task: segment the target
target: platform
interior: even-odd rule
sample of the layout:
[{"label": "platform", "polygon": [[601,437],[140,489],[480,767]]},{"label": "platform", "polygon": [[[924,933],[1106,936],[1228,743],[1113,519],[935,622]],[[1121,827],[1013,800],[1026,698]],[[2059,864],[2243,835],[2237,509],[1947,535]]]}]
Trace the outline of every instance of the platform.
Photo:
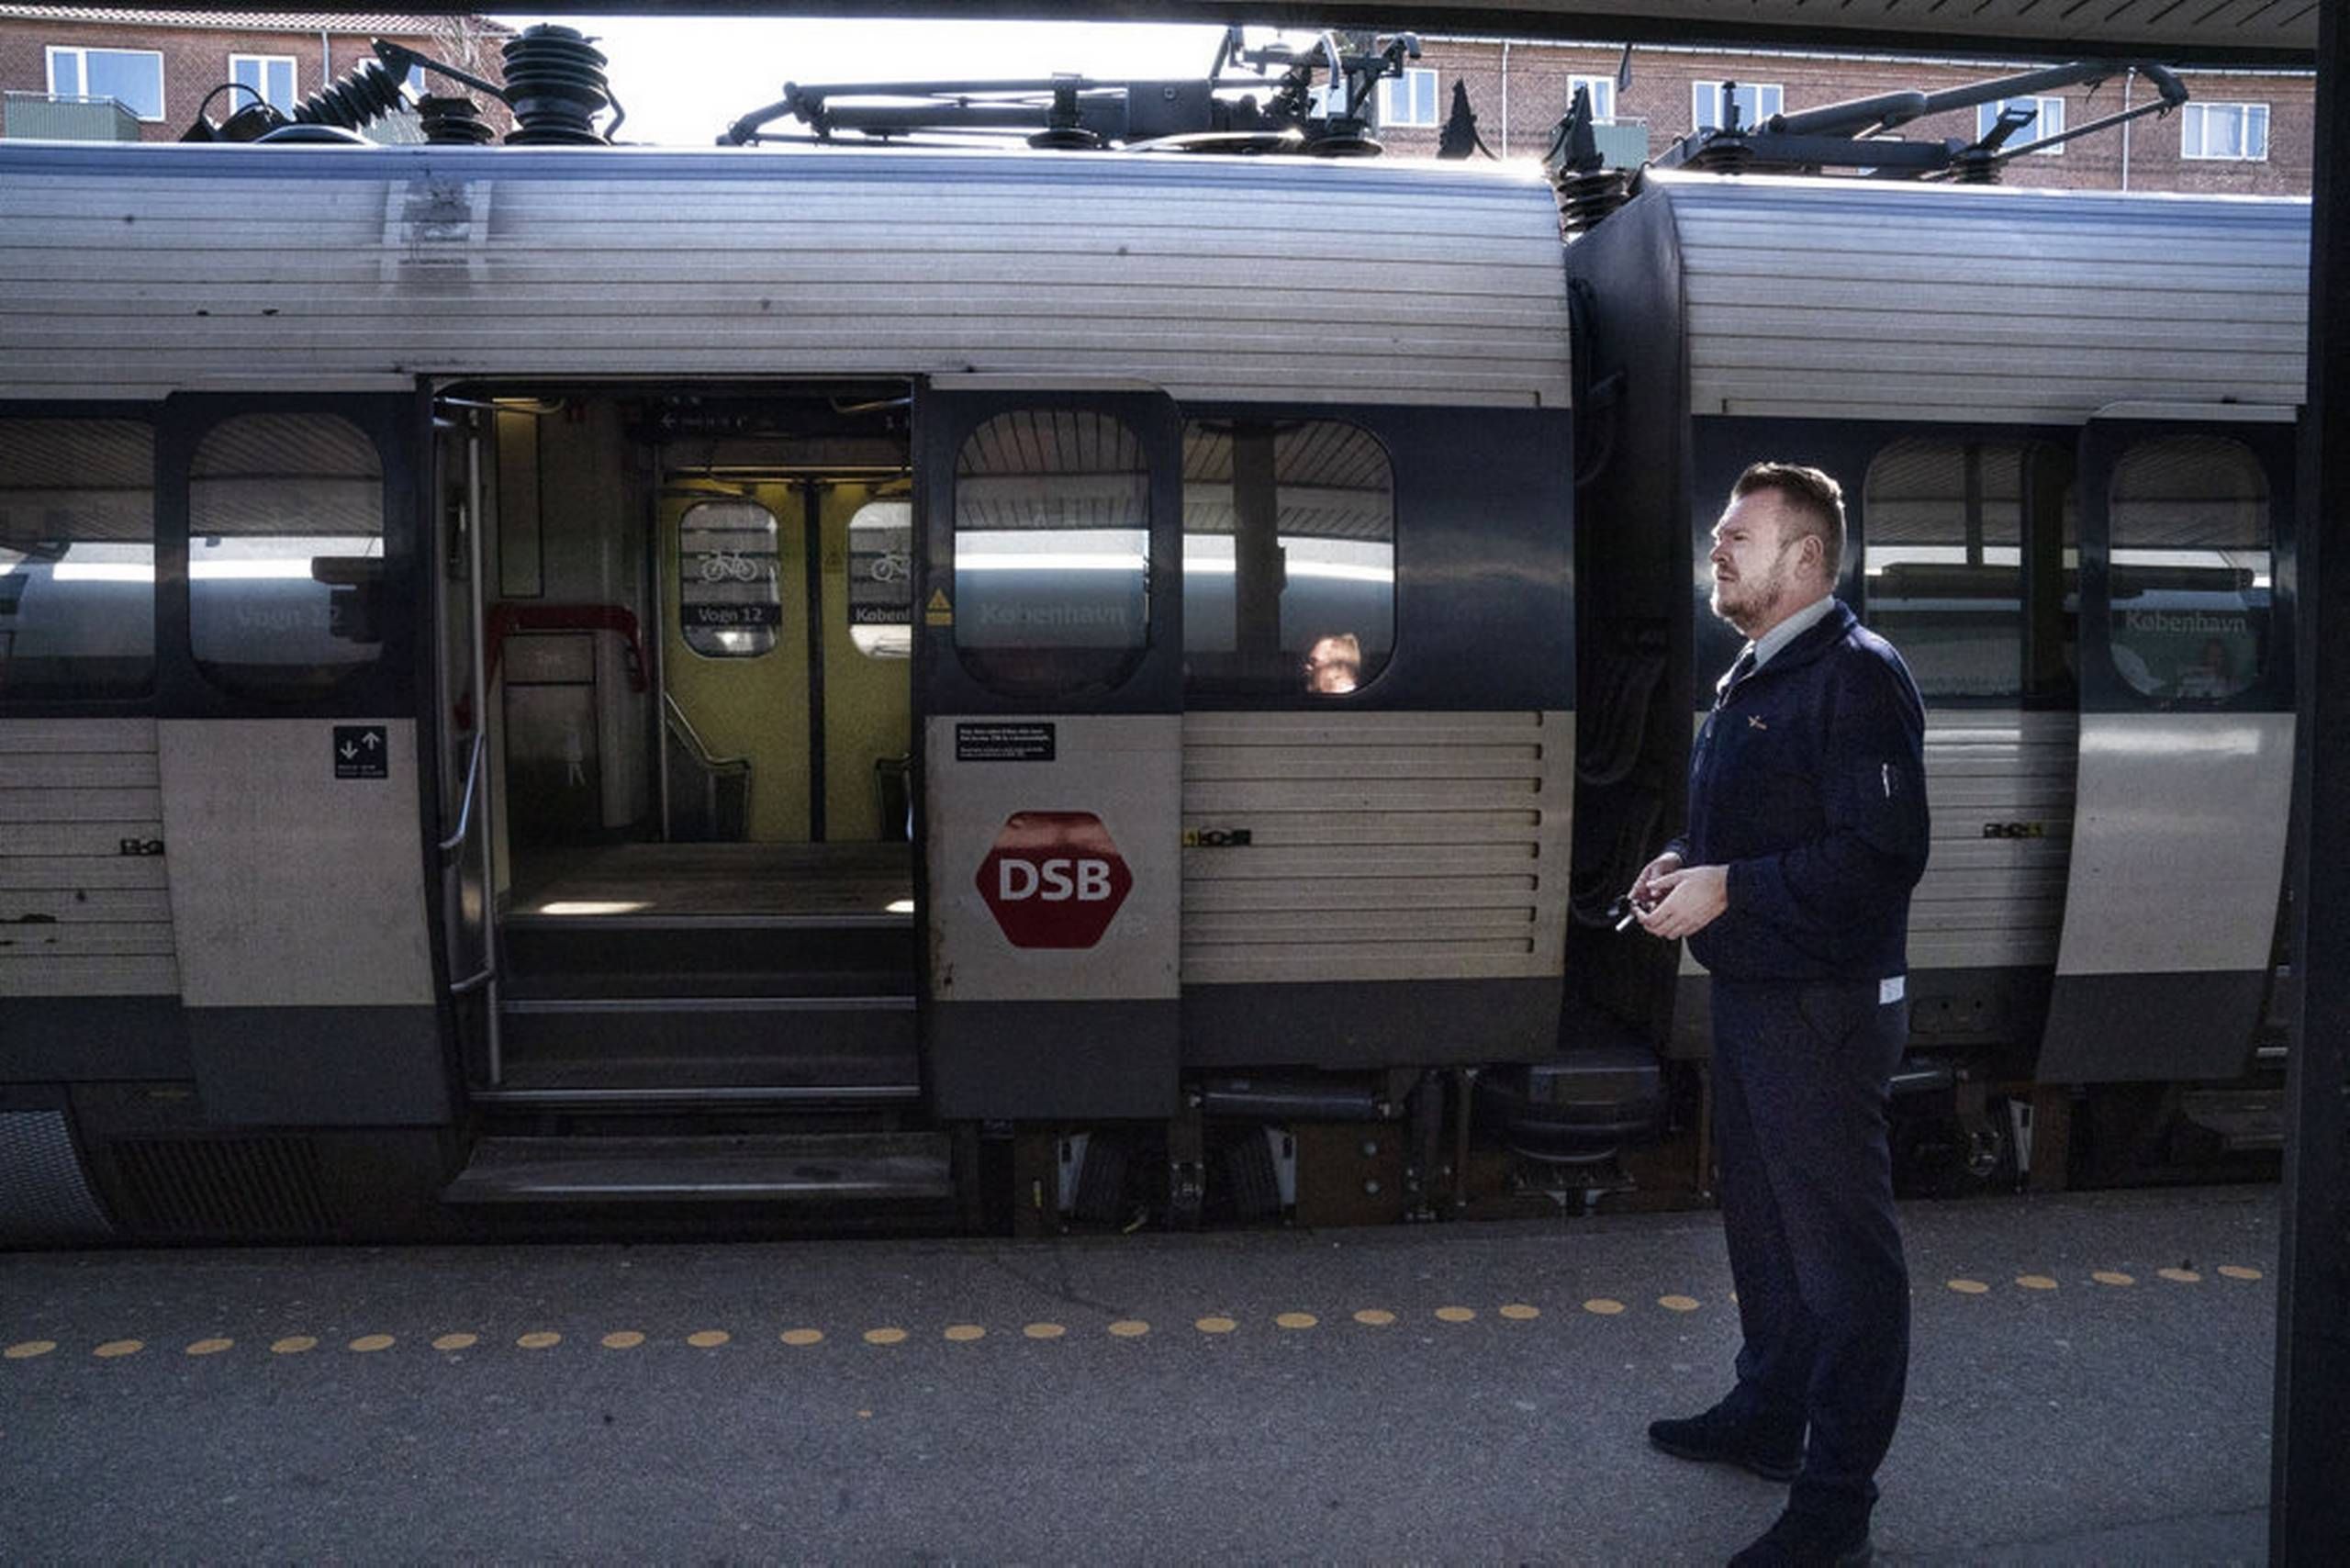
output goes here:
[{"label": "platform", "polygon": [[[1768,1524],[1783,1493],[1752,1476],[1666,1459],[1641,1440],[1648,1418],[1699,1408],[1722,1387],[1737,1333],[1717,1220],[1687,1214],[1345,1231],[970,1241],[17,1254],[0,1262],[0,1559],[298,1558],[1133,1562],[1718,1562]],[[2264,1562],[2277,1194],[2255,1188],[1907,1204],[1917,1343],[1906,1417],[1882,1479],[1881,1562]]]}]

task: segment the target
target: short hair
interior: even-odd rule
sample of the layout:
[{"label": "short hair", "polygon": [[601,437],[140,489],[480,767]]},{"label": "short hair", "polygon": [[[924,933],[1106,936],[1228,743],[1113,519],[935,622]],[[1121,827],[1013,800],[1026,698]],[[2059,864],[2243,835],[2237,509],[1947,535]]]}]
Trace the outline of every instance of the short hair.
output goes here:
[{"label": "short hair", "polygon": [[1822,556],[1828,580],[1832,585],[1840,576],[1845,543],[1846,526],[1841,487],[1835,478],[1819,469],[1805,465],[1775,462],[1758,462],[1747,467],[1735,483],[1730,495],[1733,501],[1762,490],[1779,496],[1796,531],[1783,537],[1782,545],[1807,535],[1818,537],[1822,543]]}]

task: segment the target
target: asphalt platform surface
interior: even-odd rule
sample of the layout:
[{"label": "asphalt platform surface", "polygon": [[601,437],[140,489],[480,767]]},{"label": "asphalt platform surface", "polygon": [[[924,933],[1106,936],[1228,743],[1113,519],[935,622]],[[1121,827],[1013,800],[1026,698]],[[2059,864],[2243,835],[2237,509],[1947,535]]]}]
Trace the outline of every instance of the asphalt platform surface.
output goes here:
[{"label": "asphalt platform surface", "polygon": [[[1647,1420],[1703,1408],[1725,1387],[1738,1331],[1718,1221],[1693,1214],[1343,1231],[973,1241],[22,1253],[0,1257],[0,1560],[1061,1562],[1719,1562],[1775,1517],[1784,1490],[1740,1472],[1671,1460],[1645,1446]],[[2277,1223],[2273,1187],[1908,1204],[1916,1340],[1906,1418],[1881,1479],[1881,1562],[2252,1562],[2265,1560]]]}]

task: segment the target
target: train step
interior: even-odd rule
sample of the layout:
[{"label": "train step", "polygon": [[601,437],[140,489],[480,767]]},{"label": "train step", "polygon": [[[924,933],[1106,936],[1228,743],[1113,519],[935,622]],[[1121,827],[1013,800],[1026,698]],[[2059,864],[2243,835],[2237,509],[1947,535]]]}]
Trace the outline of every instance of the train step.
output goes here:
[{"label": "train step", "polygon": [[2189,1090],[2181,1097],[2180,1109],[2188,1120],[2220,1137],[2222,1148],[2231,1152],[2281,1149],[2285,1144],[2288,1106],[2284,1089]]},{"label": "train step", "polygon": [[586,1096],[720,1100],[763,1096],[780,1101],[874,1103],[918,1099],[920,1076],[915,1003],[911,994],[857,996],[588,997],[514,998],[501,1000],[502,1069],[497,1091],[504,1095],[536,1094],[552,1102]]},{"label": "train step", "polygon": [[954,1196],[949,1142],[945,1135],[918,1133],[820,1133],[816,1134],[710,1136],[490,1137],[476,1143],[470,1161],[442,1193],[451,1204],[752,1203],[822,1208],[868,1204],[945,1204]]},{"label": "train step", "polygon": [[893,914],[867,917],[767,915],[570,919],[521,913],[500,921],[501,967],[505,994],[516,997],[782,996],[911,994],[914,984],[914,936],[908,918]]}]

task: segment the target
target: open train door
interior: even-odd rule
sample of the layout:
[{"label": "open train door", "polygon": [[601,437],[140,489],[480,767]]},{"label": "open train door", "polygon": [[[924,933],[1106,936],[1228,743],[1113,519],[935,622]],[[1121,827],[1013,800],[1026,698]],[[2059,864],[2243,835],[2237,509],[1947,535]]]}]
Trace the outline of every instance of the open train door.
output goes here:
[{"label": "open train door", "polygon": [[915,430],[918,550],[915,679],[926,945],[923,956],[925,1074],[936,1114],[946,1118],[1161,1117],[1175,1110],[1178,1059],[1181,655],[1181,427],[1174,403],[1158,392],[1024,390],[996,380],[918,390]]},{"label": "open train door", "polygon": [[2294,422],[2290,409],[2143,404],[2104,409],[2082,436],[2078,577],[2080,722],[2076,820],[2058,965],[2037,1077],[2044,1082],[2229,1080],[2246,1070],[2268,984],[2288,834],[2295,738],[2290,583]]}]

